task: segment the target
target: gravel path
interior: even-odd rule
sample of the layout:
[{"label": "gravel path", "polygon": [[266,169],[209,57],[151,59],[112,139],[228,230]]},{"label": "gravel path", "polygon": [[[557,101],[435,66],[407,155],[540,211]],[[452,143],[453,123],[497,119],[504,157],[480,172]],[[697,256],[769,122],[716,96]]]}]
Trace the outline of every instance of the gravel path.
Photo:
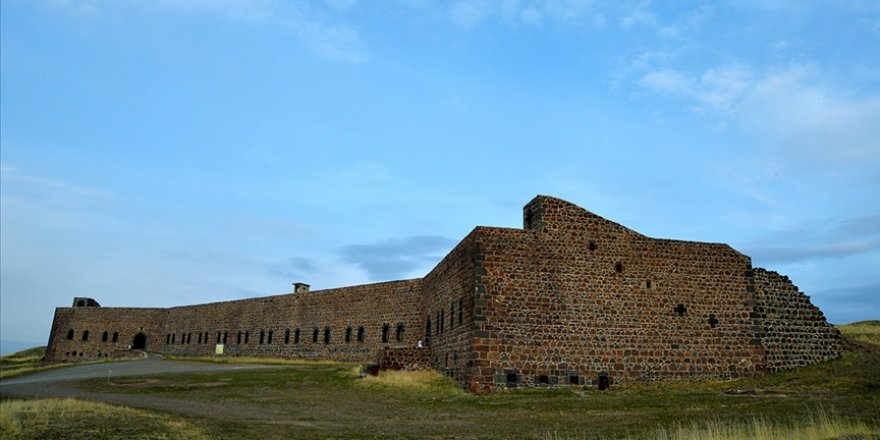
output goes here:
[{"label": "gravel path", "polygon": [[44,371],[20,377],[0,380],[0,396],[9,396],[37,398],[42,397],[76,398],[171,412],[209,418],[224,418],[277,421],[282,416],[266,410],[265,406],[249,405],[236,402],[234,410],[225,402],[194,401],[158,395],[98,393],[77,387],[79,381],[98,378],[132,377],[148,375],[199,372],[234,371],[273,368],[280,368],[274,365],[242,364],[232,364],[168,360],[160,355],[150,355],[147,359],[119,361],[85,365],[79,365]]}]

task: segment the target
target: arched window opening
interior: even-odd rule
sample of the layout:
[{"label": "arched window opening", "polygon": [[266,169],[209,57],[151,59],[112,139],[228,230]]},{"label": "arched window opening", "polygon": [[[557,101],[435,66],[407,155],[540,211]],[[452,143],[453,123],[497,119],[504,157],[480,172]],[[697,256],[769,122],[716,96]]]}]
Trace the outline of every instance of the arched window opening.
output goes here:
[{"label": "arched window opening", "polygon": [[228,332],[224,331],[223,334],[223,339],[222,341],[224,345],[227,343],[228,337]]},{"label": "arched window opening", "polygon": [[265,334],[264,330],[261,329],[260,331],[259,340],[259,345],[263,345],[264,344]]},{"label": "arched window opening", "polygon": [[82,335],[82,340],[84,341],[88,341],[89,337],[89,331],[87,330],[85,330]]},{"label": "arched window opening", "polygon": [[132,350],[145,350],[147,341],[146,335],[142,332],[137,333],[132,340]]},{"label": "arched window opening", "polygon": [[118,332],[113,332],[112,337],[112,342],[114,343],[118,342],[118,338],[119,336]]},{"label": "arched window opening", "polygon": [[330,327],[326,327],[324,330],[324,344],[328,344],[330,343],[331,329]]},{"label": "arched window opening", "polygon": [[352,327],[348,326],[345,331],[344,340],[345,343],[349,343],[351,340],[352,331]]},{"label": "arched window opening", "polygon": [[249,341],[249,331],[245,331],[244,336],[244,342],[246,345]]},{"label": "arched window opening", "polygon": [[402,323],[398,323],[397,325],[395,338],[397,343],[398,342],[402,342],[404,333],[404,324]]},{"label": "arched window opening", "polygon": [[243,333],[240,330],[237,334],[236,343],[240,345],[242,342]]},{"label": "arched window opening", "polygon": [[365,336],[365,327],[361,326],[358,329],[357,337],[357,341],[360,342],[364,342]]},{"label": "arched window opening", "polygon": [[382,342],[387,344],[388,340],[388,335],[390,326],[388,323],[384,323],[382,329]]},{"label": "arched window opening", "polygon": [[299,328],[296,328],[294,332],[294,344],[299,344],[300,342],[300,333],[301,333]]},{"label": "arched window opening", "polygon": [[101,338],[102,342],[107,342],[109,338],[109,333],[108,331],[104,331]]},{"label": "arched window opening", "polygon": [[218,331],[216,337],[216,344],[220,344],[221,342],[222,332],[220,331]]},{"label": "arched window opening", "polygon": [[425,330],[425,334],[424,345],[430,345],[432,332],[432,324],[430,316],[430,314],[427,319]]},{"label": "arched window opening", "polygon": [[67,339],[70,340],[74,339],[74,331],[73,329],[69,329],[67,335]]},{"label": "arched window opening", "polygon": [[166,334],[166,345],[170,345],[171,343],[171,334]]},{"label": "arched window opening", "polygon": [[286,329],[285,331],[285,335],[284,344],[289,344],[290,342],[290,337],[291,333],[290,329]]},{"label": "arched window opening", "polygon": [[267,344],[272,344],[274,330],[269,330],[267,334]]},{"label": "arched window opening", "polygon": [[463,300],[459,298],[458,307],[458,324],[462,326],[463,320]]},{"label": "arched window opening", "polygon": [[316,326],[315,328],[313,328],[312,342],[315,343],[319,342],[318,341],[319,335],[319,330]]}]

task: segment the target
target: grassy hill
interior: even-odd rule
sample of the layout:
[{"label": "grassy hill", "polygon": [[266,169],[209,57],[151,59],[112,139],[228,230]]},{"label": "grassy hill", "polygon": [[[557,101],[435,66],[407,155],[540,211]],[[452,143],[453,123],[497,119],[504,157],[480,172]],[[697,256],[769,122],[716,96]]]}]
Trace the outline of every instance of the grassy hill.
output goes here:
[{"label": "grassy hill", "polygon": [[[875,343],[880,320],[838,326],[852,343],[853,350],[836,360],[782,373],[735,381],[675,382],[619,385],[601,393],[594,388],[518,389],[482,396],[465,393],[457,385],[435,373],[389,373],[377,378],[359,378],[357,365],[298,362],[272,370],[167,375],[82,382],[79,388],[109,401],[128,401],[147,409],[125,414],[112,406],[80,411],[71,421],[42,422],[51,411],[37,402],[30,410],[10,407],[14,402],[0,402],[0,438],[118,438],[109,427],[114,423],[161,428],[156,438],[177,438],[163,426],[179,426],[192,438],[233,439],[337,438],[530,439],[562,440],[595,438],[734,439],[812,438],[819,439],[880,439],[880,345]],[[80,430],[90,424],[108,427],[105,433]],[[67,423],[74,428],[48,432],[41,429]],[[135,430],[129,437],[136,438],[147,430]],[[52,399],[44,405],[57,405]],[[126,414],[122,423],[117,415]]]}]

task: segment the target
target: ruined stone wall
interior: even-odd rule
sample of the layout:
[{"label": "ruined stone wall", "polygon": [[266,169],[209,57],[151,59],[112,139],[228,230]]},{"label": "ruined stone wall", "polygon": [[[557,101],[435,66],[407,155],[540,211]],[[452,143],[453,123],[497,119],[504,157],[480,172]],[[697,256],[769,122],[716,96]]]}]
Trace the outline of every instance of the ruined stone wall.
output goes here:
[{"label": "ruined stone wall", "polygon": [[476,361],[475,353],[472,349],[476,268],[476,262],[480,257],[475,241],[479,234],[478,228],[463,239],[423,280],[422,287],[422,313],[423,343],[431,349],[431,366],[442,373],[459,381],[463,386],[467,386],[467,382]]},{"label": "ruined stone wall", "polygon": [[166,314],[166,309],[133,308],[80,307],[60,307],[56,309],[50,334],[45,361],[49,363],[66,362],[75,362],[125,356],[130,354],[129,348],[133,343],[136,335],[143,333],[147,347],[157,346],[163,338],[162,330]]},{"label": "ruined stone wall", "polygon": [[765,365],[768,370],[774,372],[817,363],[840,356],[844,349],[844,342],[838,330],[827,322],[821,310],[812,304],[808,296],[803,293],[785,276],[757,267],[754,271],[756,309],[763,332],[762,341],[765,352]]},{"label": "ruined stone wall", "polygon": [[482,361],[474,379],[485,390],[508,386],[574,384],[588,383],[606,372],[612,381],[686,379],[702,377],[729,378],[753,373],[761,358],[760,346],[755,343],[750,325],[749,258],[724,245],[650,239],[558,199],[540,197],[525,207],[525,230],[486,228],[481,230],[480,244],[483,255],[481,282],[486,290],[484,320],[474,344]]}]

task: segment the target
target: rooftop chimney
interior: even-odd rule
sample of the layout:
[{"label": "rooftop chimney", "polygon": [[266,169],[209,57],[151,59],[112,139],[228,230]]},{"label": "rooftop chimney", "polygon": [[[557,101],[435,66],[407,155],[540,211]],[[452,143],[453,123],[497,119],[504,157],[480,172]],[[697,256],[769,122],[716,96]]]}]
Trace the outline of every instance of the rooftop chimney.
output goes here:
[{"label": "rooftop chimney", "polygon": [[294,284],[293,282],[293,293],[307,292],[309,291],[310,285],[303,283],[299,282],[295,282]]}]

